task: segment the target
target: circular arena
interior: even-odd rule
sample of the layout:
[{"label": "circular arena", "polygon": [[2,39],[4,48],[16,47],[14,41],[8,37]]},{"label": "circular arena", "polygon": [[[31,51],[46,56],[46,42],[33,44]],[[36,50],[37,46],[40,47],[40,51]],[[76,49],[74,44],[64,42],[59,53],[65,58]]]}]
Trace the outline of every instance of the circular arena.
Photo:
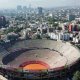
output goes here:
[{"label": "circular arena", "polygon": [[71,70],[76,68],[72,67],[79,61],[80,57],[80,51],[74,46],[67,42],[54,41],[50,40],[27,40],[23,41],[20,41],[16,43],[7,49],[8,50],[4,49],[1,45],[0,48],[0,73],[7,76],[11,78],[20,78],[22,80],[22,79],[26,79],[30,80],[35,79],[33,80],[37,79],[39,80],[39,79],[43,80],[41,79],[48,79],[52,77],[59,77],[67,75],[70,71]]}]

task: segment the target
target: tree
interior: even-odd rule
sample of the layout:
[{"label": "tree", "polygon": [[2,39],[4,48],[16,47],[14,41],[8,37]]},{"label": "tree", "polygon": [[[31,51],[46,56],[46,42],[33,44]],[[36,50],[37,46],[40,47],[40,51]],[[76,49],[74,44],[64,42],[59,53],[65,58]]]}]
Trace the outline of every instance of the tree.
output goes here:
[{"label": "tree", "polygon": [[2,40],[0,40],[0,44],[2,44],[2,45],[6,43]]},{"label": "tree", "polygon": [[42,39],[42,37],[38,34],[36,38],[37,39]]},{"label": "tree", "polygon": [[57,23],[55,23],[52,25],[58,27],[60,25]]},{"label": "tree", "polygon": [[59,20],[54,18],[55,17],[50,18],[52,17],[48,17],[47,19],[49,23],[49,24],[53,24]]},{"label": "tree", "polygon": [[76,71],[76,73],[74,75],[72,80],[80,80],[80,71]]},{"label": "tree", "polygon": [[60,27],[58,27],[58,30],[62,30],[62,28]]},{"label": "tree", "polygon": [[12,41],[16,41],[18,39],[18,35],[9,35],[7,36],[8,40]]}]

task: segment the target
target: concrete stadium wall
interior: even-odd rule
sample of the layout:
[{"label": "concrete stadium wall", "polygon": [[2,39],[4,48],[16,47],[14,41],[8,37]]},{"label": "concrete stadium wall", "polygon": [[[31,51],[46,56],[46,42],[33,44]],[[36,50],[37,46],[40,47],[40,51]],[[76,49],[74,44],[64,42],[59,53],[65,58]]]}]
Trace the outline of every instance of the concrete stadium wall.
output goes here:
[{"label": "concrete stadium wall", "polygon": [[[56,43],[56,41],[48,40],[28,40],[30,41],[26,40],[26,41],[22,41],[15,44],[10,48],[9,49],[8,48],[9,52],[14,52],[22,49],[26,49],[29,48],[27,49],[32,48],[48,48],[52,50],[58,51],[61,55],[62,56],[64,56],[67,60],[67,62],[65,66],[59,67],[52,69],[46,70],[36,71],[38,72],[34,71],[30,72],[28,71],[24,71],[22,70],[23,73],[25,73],[25,75],[29,75],[24,77],[28,77],[33,76],[30,78],[43,78],[48,77],[46,78],[53,76],[53,75],[56,76],[60,75],[58,76],[65,74],[64,72],[66,71],[65,68],[67,65],[69,67],[75,64],[80,58],[80,52],[77,48],[70,44],[71,43],[57,41]],[[11,69],[10,67],[11,72],[10,70],[9,72],[9,70],[5,68],[6,73],[8,74],[9,73],[13,73],[14,75],[15,76],[16,76],[15,73],[15,70],[17,71],[16,72],[21,72],[21,70],[12,69],[14,68]]]},{"label": "concrete stadium wall", "polygon": [[70,44],[71,43],[58,41],[48,40],[27,40],[25,41],[19,42],[12,46],[12,48],[9,48],[10,53],[11,52],[18,49],[27,48],[38,48],[36,47],[41,48],[47,48],[58,51],[59,53],[67,59],[67,61],[66,65],[70,65],[76,61],[80,58],[80,51],[75,47]]}]

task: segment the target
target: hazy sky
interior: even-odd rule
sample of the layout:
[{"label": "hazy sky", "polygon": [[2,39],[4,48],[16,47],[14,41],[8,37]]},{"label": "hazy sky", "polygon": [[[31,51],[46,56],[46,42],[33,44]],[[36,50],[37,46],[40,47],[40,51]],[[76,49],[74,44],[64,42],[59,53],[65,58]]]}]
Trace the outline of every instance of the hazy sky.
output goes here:
[{"label": "hazy sky", "polygon": [[80,5],[80,0],[0,0],[0,8],[14,8],[18,5],[24,5],[29,6],[30,3],[32,7],[42,6],[43,7],[50,7],[63,6],[73,6]]}]

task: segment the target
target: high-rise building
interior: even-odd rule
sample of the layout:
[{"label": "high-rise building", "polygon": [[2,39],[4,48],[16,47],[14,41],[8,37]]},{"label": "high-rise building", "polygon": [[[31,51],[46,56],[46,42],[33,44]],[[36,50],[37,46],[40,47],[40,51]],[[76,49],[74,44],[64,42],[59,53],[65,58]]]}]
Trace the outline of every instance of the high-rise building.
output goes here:
[{"label": "high-rise building", "polygon": [[22,6],[20,5],[18,5],[17,8],[17,10],[20,10],[18,11],[22,10]]},{"label": "high-rise building", "polygon": [[71,21],[74,20],[75,20],[75,15],[71,14],[68,14],[67,16],[67,20]]},{"label": "high-rise building", "polygon": [[7,26],[6,25],[6,18],[4,16],[0,16],[0,28]]},{"label": "high-rise building", "polygon": [[23,11],[26,11],[27,10],[27,6],[23,6]]},{"label": "high-rise building", "polygon": [[40,16],[43,12],[43,8],[42,7],[38,7],[38,13]]},{"label": "high-rise building", "polygon": [[68,28],[69,32],[74,31],[78,31],[78,25],[74,24],[70,24]]},{"label": "high-rise building", "polygon": [[71,23],[68,28],[69,32],[73,31],[72,30],[73,26]]}]

